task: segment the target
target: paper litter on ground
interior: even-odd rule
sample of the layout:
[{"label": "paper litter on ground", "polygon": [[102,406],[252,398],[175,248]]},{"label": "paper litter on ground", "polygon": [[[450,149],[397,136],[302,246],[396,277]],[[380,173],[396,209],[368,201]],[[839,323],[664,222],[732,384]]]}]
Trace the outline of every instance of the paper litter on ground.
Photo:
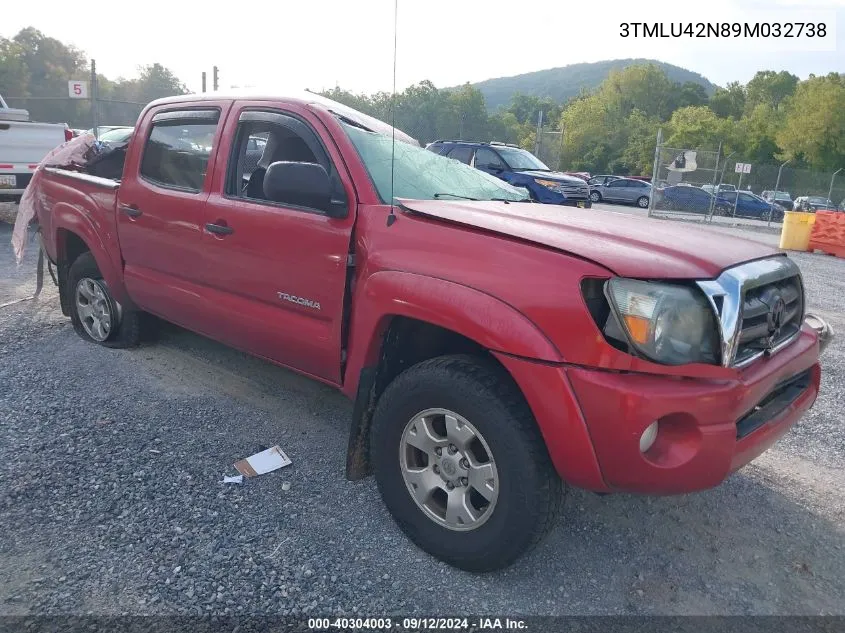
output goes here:
[{"label": "paper litter on ground", "polygon": [[286,466],[290,465],[292,462],[280,447],[277,445],[270,448],[238,461],[234,464],[234,468],[240,473],[248,478],[267,473]]}]

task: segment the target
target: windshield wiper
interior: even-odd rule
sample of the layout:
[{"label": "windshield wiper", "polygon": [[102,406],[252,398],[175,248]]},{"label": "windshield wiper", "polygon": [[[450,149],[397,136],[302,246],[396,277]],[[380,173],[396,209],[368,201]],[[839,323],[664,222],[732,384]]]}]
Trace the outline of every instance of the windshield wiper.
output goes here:
[{"label": "windshield wiper", "polygon": [[479,201],[479,198],[469,197],[451,193],[436,193],[432,195],[435,199],[439,199],[443,197],[449,197],[473,201]]},{"label": "windshield wiper", "polygon": [[536,168],[530,167],[532,168],[513,168],[512,171],[520,172],[523,171],[532,171],[547,172],[551,172],[552,170],[545,168]]}]

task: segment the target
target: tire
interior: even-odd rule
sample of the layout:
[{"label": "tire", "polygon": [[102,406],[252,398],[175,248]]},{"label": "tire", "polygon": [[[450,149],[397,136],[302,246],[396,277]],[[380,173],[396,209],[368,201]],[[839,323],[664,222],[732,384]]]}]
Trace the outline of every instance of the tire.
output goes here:
[{"label": "tire", "polygon": [[[84,252],[71,264],[68,275],[66,291],[72,324],[78,335],[85,340],[112,348],[127,348],[137,346],[140,340],[142,313],[121,308],[111,295],[91,252]],[[84,309],[86,300],[98,317],[81,313]],[[102,324],[98,328],[96,322]]]},{"label": "tire", "polygon": [[646,196],[641,196],[637,201],[637,206],[642,209],[644,209],[648,208],[649,204],[649,198]]},{"label": "tire", "polygon": [[[379,400],[374,415],[371,436],[371,455],[377,484],[387,508],[406,535],[423,550],[456,567],[473,572],[488,572],[506,567],[540,541],[554,524],[561,502],[561,480],[555,472],[534,419],[520,392],[505,372],[491,362],[468,356],[444,356],[419,363],[399,375],[387,388]],[[445,526],[447,501],[442,503],[442,517],[438,518],[415,499],[405,478],[406,466],[413,455],[425,455],[426,484],[433,483],[430,505],[435,506],[449,494],[446,472],[455,473],[446,461],[460,459],[460,467],[484,468],[496,478],[474,478],[484,483],[497,482],[486,490],[492,498],[485,510],[478,510],[485,500],[471,481],[473,472],[452,491],[471,504],[479,520],[451,527]],[[427,418],[432,429],[447,421],[444,411],[470,424],[480,439],[470,444],[471,449],[451,455],[451,449],[442,444],[443,457],[435,457],[436,448],[427,453],[412,448],[404,440],[421,414],[434,411]],[[439,459],[442,468],[438,471],[432,461]],[[466,434],[468,427],[459,423],[458,427]]]},{"label": "tire", "polygon": [[598,191],[594,191],[590,193],[589,197],[592,202],[595,203],[601,202],[602,198],[601,194]]}]

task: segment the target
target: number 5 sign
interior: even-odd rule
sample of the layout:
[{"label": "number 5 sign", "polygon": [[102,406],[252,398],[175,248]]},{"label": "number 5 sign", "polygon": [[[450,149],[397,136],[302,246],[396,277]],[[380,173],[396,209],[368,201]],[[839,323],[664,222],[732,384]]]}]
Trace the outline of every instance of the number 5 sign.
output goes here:
[{"label": "number 5 sign", "polygon": [[88,98],[88,81],[80,81],[70,80],[68,83],[69,98],[84,99]]}]

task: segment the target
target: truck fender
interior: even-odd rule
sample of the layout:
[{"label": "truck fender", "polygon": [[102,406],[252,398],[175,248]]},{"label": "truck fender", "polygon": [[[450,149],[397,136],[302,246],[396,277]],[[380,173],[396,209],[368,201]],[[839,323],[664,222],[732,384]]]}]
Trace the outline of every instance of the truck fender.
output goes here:
[{"label": "truck fender", "polygon": [[54,232],[53,239],[56,246],[56,255],[60,268],[65,257],[65,251],[66,245],[60,235],[60,231],[65,230],[76,235],[85,243],[95,260],[100,271],[114,298],[120,303],[133,305],[125,290],[121,266],[115,265],[99,233],[91,219],[84,211],[73,205],[57,201],[52,210],[52,227]]},{"label": "truck fender", "polygon": [[489,350],[531,359],[554,362],[562,361],[561,354],[533,322],[511,305],[482,291],[447,280],[399,271],[379,271],[368,277],[355,292],[350,329],[349,360],[346,369],[343,392],[354,401],[347,457],[347,477],[355,481],[369,474],[369,426],[378,397],[386,386],[378,374],[383,339],[392,319],[398,316],[407,317],[432,324],[457,333]]}]

